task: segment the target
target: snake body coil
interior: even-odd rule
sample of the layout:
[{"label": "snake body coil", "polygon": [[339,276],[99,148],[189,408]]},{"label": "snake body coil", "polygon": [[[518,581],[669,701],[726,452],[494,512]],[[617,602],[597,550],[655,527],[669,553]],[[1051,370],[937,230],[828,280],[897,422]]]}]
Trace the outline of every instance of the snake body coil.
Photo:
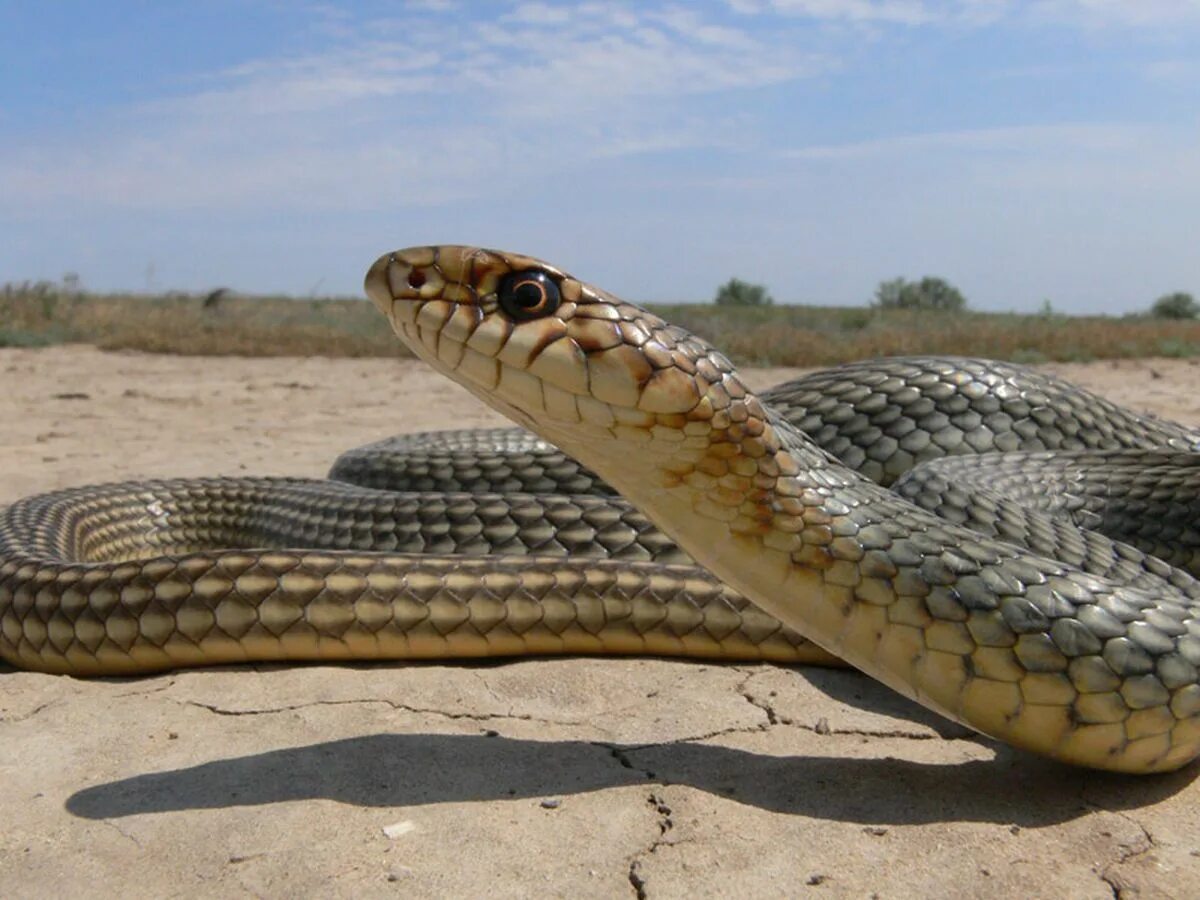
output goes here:
[{"label": "snake body coil", "polygon": [[388,254],[367,275],[367,292],[415,352],[551,443],[512,430],[402,437],[342,456],[328,481],[241,478],[158,481],[72,489],[25,499],[0,512],[0,655],[18,666],[53,671],[113,673],[256,659],[432,658],[535,653],[632,653],[829,662],[837,655],[922,703],[990,735],[1070,762],[1129,771],[1172,770],[1200,754],[1200,588],[1197,584],[1197,435],[1171,423],[1145,419],[1056,380],[1001,363],[928,357],[842,366],[754,396],[722,356],[700,340],[541,262],[508,254],[443,246]]}]

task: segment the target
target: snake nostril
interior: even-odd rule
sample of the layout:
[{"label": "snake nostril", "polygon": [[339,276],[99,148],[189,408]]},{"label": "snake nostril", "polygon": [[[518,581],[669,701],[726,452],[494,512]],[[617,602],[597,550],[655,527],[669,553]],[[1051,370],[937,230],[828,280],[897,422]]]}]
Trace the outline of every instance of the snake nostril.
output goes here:
[{"label": "snake nostril", "polygon": [[408,285],[414,289],[418,289],[426,283],[426,275],[422,270],[413,268],[408,274],[407,279]]}]

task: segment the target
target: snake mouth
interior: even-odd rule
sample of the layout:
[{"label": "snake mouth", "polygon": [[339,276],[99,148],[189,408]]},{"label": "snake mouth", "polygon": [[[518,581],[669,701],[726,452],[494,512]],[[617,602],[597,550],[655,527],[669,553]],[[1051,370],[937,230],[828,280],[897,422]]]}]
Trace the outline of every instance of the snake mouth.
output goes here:
[{"label": "snake mouth", "polygon": [[381,256],[369,269],[364,282],[366,293],[378,308],[395,323],[398,313],[401,321],[411,320],[416,311],[403,301],[416,304],[417,310],[422,302],[437,299],[472,305],[477,303],[480,295],[479,288],[489,286],[481,284],[484,266],[477,275],[474,268],[474,259],[485,252],[465,247],[429,247],[406,248]]}]

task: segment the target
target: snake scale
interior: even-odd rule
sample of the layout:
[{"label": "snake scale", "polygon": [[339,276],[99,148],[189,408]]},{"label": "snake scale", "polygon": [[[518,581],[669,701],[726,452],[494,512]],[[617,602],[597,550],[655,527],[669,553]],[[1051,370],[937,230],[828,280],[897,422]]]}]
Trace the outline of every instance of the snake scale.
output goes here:
[{"label": "snake scale", "polygon": [[1133,772],[1174,770],[1200,755],[1200,534],[1200,435],[1169,422],[1141,417],[1051,377],[1006,363],[948,358],[879,360],[846,365],[754,394],[725,357],[703,341],[544,262],[513,254],[442,245],[381,256],[366,275],[366,292],[413,352],[528,429],[408,435],[342,455],[327,480],[251,478],[179,479],[73,488],[19,500],[0,513],[0,656],[17,667],[87,675],[144,672],[182,666],[271,659],[435,658],[558,653],[629,653],[850,664],[940,713],[1003,741],[1074,764]]}]

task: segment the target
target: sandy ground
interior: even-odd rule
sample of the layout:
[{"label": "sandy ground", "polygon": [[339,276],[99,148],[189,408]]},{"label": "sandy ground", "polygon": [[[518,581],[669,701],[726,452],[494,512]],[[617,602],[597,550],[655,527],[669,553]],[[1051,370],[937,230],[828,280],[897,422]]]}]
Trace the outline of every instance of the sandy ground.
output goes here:
[{"label": "sandy ground", "polygon": [[[570,659],[477,665],[259,666],[176,673],[153,678],[80,680],[0,669],[0,896],[86,896],[794,896],[869,897],[984,896],[1111,897],[1200,896],[1200,768],[1139,780],[1068,769],[964,733],[853,672],[643,660]],[[68,347],[0,351],[0,505],[28,493],[79,483],[138,477],[237,473],[323,475],[338,450],[401,431],[493,424],[500,418],[416,362],[303,359],[203,359],[108,353]],[[1199,367],[1180,360],[1052,366],[1053,370],[1137,409],[1200,425]],[[776,369],[751,373],[760,385],[790,374]]]}]

